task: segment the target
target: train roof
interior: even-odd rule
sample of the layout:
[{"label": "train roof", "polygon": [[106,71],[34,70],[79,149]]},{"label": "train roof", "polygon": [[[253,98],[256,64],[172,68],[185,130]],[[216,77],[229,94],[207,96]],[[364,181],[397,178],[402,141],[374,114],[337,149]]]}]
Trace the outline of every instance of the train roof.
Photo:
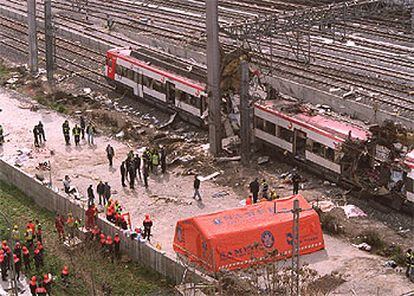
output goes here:
[{"label": "train roof", "polygon": [[184,61],[176,59],[172,60],[168,55],[159,55],[159,58],[155,58],[152,51],[149,55],[148,50],[141,48],[133,50],[129,48],[115,48],[107,51],[133,64],[154,72],[158,74],[169,78],[170,79],[194,88],[200,91],[206,91],[206,84],[201,81],[205,81],[204,73],[201,66],[184,62]]},{"label": "train roof", "polygon": [[261,101],[256,103],[255,106],[260,109],[269,113],[271,113],[302,126],[311,130],[315,130],[318,132],[330,137],[334,136],[343,140],[344,140],[348,137],[351,132],[351,138],[363,141],[367,141],[371,134],[368,130],[368,127],[362,122],[356,122],[344,117],[341,117],[338,113],[334,116],[330,116],[326,114],[319,114],[316,108],[304,104],[282,100],[273,100],[269,101]]}]

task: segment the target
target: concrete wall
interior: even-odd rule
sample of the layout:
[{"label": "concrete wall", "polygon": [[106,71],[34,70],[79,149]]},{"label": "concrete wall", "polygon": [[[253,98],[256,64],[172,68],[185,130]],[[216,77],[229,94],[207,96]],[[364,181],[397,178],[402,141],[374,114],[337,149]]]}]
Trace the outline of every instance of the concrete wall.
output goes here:
[{"label": "concrete wall", "polygon": [[[0,159],[0,180],[19,188],[22,192],[34,200],[36,204],[52,212],[55,212],[66,216],[68,212],[72,212],[74,216],[83,219],[85,210],[79,205],[62,195],[53,191],[34,178],[32,176]],[[143,265],[156,271],[166,278],[177,284],[181,283],[182,277],[186,268],[170,256],[156,249],[148,244],[139,242],[126,237],[119,229],[104,219],[98,218],[98,225],[104,234],[113,236],[116,232],[120,235],[121,241],[121,251],[129,255],[131,259]],[[186,276],[196,282],[203,281],[200,274],[188,271]]]},{"label": "concrete wall", "polygon": [[[279,77],[267,77],[266,80],[277,90],[282,93],[306,102],[317,104],[325,104],[330,106],[335,111],[339,113],[345,113],[354,116],[360,120],[373,122],[374,116],[374,110],[372,107],[350,100],[346,100],[339,96],[313,88],[313,87],[301,84]],[[379,110],[376,115],[377,122],[380,123],[387,119],[391,119],[396,122],[400,122],[408,128],[414,129],[414,122],[406,118],[388,112],[383,110]]]}]

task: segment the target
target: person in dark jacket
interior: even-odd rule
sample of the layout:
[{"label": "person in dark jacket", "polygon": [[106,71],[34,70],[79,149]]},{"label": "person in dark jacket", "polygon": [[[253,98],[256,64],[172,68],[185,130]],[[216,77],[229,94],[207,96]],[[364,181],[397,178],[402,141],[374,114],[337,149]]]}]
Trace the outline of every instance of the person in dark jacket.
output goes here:
[{"label": "person in dark jacket", "polygon": [[141,157],[140,159],[139,155],[135,155],[133,162],[134,164],[135,174],[136,178],[138,176],[140,180],[142,179],[141,174]]},{"label": "person in dark jacket", "polygon": [[253,199],[253,204],[258,202],[258,196],[260,189],[260,185],[258,181],[258,178],[257,178],[249,184],[249,188],[251,193],[252,193]]},{"label": "person in dark jacket", "polygon": [[80,124],[81,134],[83,141],[85,138],[85,134],[86,124],[83,116],[81,116],[80,119]]},{"label": "person in dark jacket", "polygon": [[193,181],[194,194],[193,198],[196,199],[196,197],[200,198],[197,200],[201,201],[202,200],[201,195],[199,191],[201,182],[200,181],[197,174],[196,176],[195,174],[194,183]]},{"label": "person in dark jacket", "polygon": [[130,162],[132,163],[130,164],[128,173],[129,175],[129,179],[130,189],[134,189],[135,180],[136,176],[135,173],[135,169],[134,162]]},{"label": "person in dark jacket", "polygon": [[151,229],[153,225],[152,219],[151,221],[149,214],[146,214],[143,223],[144,229],[143,238],[146,238],[149,242],[150,240],[151,233]]},{"label": "person in dark jacket", "polygon": [[104,204],[108,203],[109,200],[111,196],[111,188],[109,184],[107,183],[109,182],[105,182],[104,192],[103,196],[104,200]]},{"label": "person in dark jacket", "polygon": [[38,126],[35,125],[33,129],[34,142],[34,146],[36,147],[40,147],[39,142],[39,133]]},{"label": "person in dark jacket", "polygon": [[102,201],[105,190],[105,186],[102,181],[100,181],[97,186],[97,192],[99,199],[99,205],[102,205]]},{"label": "person in dark jacket", "polygon": [[146,165],[145,164],[144,162],[143,171],[143,179],[145,188],[148,188],[148,181],[149,171]]},{"label": "person in dark jacket", "polygon": [[65,121],[62,126],[62,128],[66,144],[66,145],[70,145],[70,128],[68,120],[65,120]]},{"label": "person in dark jacket", "polygon": [[299,186],[301,178],[301,176],[295,172],[294,172],[291,179],[293,186],[293,193],[294,195],[298,194],[299,190]]},{"label": "person in dark jacket", "polygon": [[164,173],[165,175],[167,166],[166,161],[166,152],[164,147],[161,147],[160,152],[160,156],[161,168],[163,175]]},{"label": "person in dark jacket", "polygon": [[46,142],[45,135],[44,127],[41,121],[39,121],[38,125],[37,125],[39,133],[39,138],[40,142]]},{"label": "person in dark jacket", "polygon": [[115,154],[114,149],[109,143],[106,148],[107,157],[109,162],[109,166],[112,167],[113,165],[113,159]]},{"label": "person in dark jacket", "polygon": [[88,202],[88,206],[90,206],[94,204],[94,200],[95,198],[94,194],[93,185],[89,185],[88,190],[87,188]]},{"label": "person in dark jacket", "polygon": [[121,183],[123,187],[124,187],[128,186],[125,184],[126,173],[127,174],[125,165],[125,161],[124,160],[121,164],[120,169],[121,179]]},{"label": "person in dark jacket", "polygon": [[74,137],[75,145],[78,146],[79,146],[80,141],[80,137],[81,131],[80,127],[76,124],[74,128],[72,129],[72,133]]}]

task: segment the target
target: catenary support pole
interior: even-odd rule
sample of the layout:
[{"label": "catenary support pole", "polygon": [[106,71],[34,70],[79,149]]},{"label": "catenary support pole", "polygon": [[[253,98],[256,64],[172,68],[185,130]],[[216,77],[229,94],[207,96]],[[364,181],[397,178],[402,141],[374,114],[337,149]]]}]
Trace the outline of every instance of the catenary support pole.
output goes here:
[{"label": "catenary support pole", "polygon": [[45,37],[46,59],[46,65],[47,77],[49,85],[52,90],[54,87],[54,79],[53,75],[54,69],[54,34],[53,30],[52,19],[51,0],[44,0],[45,23]]},{"label": "catenary support pole", "polygon": [[218,11],[218,0],[206,0],[206,17],[207,39],[207,53],[208,87],[208,92],[209,96],[208,105],[209,111],[208,115],[209,121],[209,136],[210,150],[213,155],[218,155],[221,150],[221,105],[220,82],[220,59],[219,36]]},{"label": "catenary support pole", "polygon": [[37,36],[36,13],[36,0],[27,0],[28,18],[27,16],[28,24],[28,39],[29,49],[28,47],[29,53],[29,66],[31,76],[36,76],[38,72],[38,51]]},{"label": "catenary support pole", "polygon": [[251,139],[250,130],[251,127],[250,122],[249,94],[249,67],[247,61],[241,61],[241,69],[240,102],[240,112],[241,110],[240,118],[241,128],[240,132],[241,140],[241,160],[244,165],[249,164],[250,154],[250,143]]},{"label": "catenary support pole", "polygon": [[293,217],[292,250],[292,261],[291,292],[291,296],[300,296],[299,272],[300,268],[300,254],[299,256],[300,248],[299,225],[300,217],[300,213],[302,210],[299,205],[299,200],[295,199],[293,203],[293,207],[292,211]]}]

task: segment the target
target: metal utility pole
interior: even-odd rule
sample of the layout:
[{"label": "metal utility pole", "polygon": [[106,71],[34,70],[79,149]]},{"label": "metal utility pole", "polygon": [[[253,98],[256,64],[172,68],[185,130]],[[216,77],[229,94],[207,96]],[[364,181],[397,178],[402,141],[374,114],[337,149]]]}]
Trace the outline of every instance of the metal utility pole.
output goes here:
[{"label": "metal utility pole", "polygon": [[30,74],[33,76],[37,75],[38,71],[38,53],[37,36],[36,13],[36,0],[27,0],[27,6],[28,12],[27,16],[28,22],[28,39],[29,49],[28,47],[29,53],[29,62]]},{"label": "metal utility pole", "polygon": [[299,273],[300,266],[299,257],[300,259],[299,253],[300,249],[299,230],[299,224],[300,212],[303,210],[299,206],[299,200],[296,198],[293,202],[293,210],[292,208],[293,217],[292,250],[292,263],[291,292],[291,296],[300,296]]},{"label": "metal utility pole", "polygon": [[52,90],[54,87],[54,80],[53,76],[54,68],[54,34],[53,30],[52,19],[51,0],[44,0],[45,23],[45,37],[46,59],[46,65],[47,77],[49,85]]},{"label": "metal utility pole", "polygon": [[244,165],[249,164],[250,154],[250,142],[251,138],[250,131],[250,119],[249,96],[249,69],[247,61],[241,61],[241,74],[240,97],[240,120],[241,128],[240,132],[241,140],[241,160]]},{"label": "metal utility pole", "polygon": [[207,39],[207,59],[208,81],[208,88],[209,98],[208,102],[209,114],[209,136],[210,150],[213,155],[218,155],[220,152],[222,147],[221,142],[221,105],[220,82],[220,58],[219,35],[218,12],[218,0],[206,0],[206,17]]}]

